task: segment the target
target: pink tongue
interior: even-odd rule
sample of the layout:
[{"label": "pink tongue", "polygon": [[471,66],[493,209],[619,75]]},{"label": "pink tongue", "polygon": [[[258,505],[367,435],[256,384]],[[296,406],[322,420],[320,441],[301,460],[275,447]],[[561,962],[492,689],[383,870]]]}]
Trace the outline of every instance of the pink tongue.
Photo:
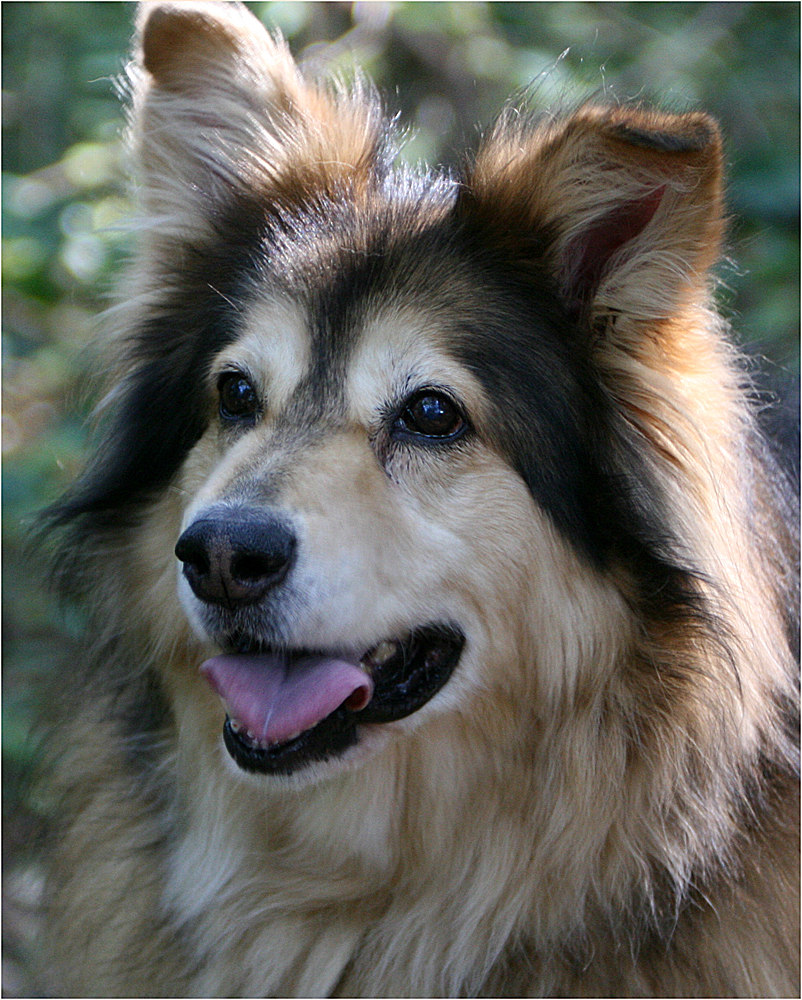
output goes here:
[{"label": "pink tongue", "polygon": [[345,703],[354,711],[364,708],[371,698],[373,685],[367,674],[353,663],[344,660],[312,655],[291,661],[279,654],[228,654],[214,657],[204,662],[200,668],[207,681],[226,703],[231,717],[263,743],[281,743],[312,727]]}]

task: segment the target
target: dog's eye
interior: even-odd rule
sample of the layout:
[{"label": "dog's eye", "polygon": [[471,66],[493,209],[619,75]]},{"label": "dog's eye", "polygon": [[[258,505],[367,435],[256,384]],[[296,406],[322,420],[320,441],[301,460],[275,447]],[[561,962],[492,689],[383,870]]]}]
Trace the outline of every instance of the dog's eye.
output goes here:
[{"label": "dog's eye", "polygon": [[462,435],[467,427],[467,423],[456,403],[447,394],[431,389],[424,389],[413,395],[406,403],[394,425],[394,431],[403,435],[410,435],[443,441],[453,440]]},{"label": "dog's eye", "polygon": [[218,381],[219,405],[220,413],[223,419],[236,421],[253,420],[259,413],[259,400],[256,392],[250,381],[242,374],[238,372],[226,372],[221,375]]}]

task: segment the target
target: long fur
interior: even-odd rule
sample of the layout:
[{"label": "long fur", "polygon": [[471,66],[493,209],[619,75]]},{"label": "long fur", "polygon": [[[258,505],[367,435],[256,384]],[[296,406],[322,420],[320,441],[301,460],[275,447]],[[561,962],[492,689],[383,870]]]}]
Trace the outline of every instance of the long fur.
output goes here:
[{"label": "long fur", "polygon": [[[797,550],[794,497],[770,445],[760,434],[744,371],[711,298],[722,227],[721,144],[716,125],[702,113],[674,116],[639,108],[585,105],[557,118],[504,114],[459,179],[394,168],[394,136],[368,86],[329,88],[305,80],[280,41],[237,4],[163,2],[143,6],[132,80],[131,137],[145,222],[118,306],[110,312],[104,432],[82,478],[49,517],[62,536],[56,561],[63,590],[89,607],[90,628],[53,743],[52,776],[62,804],[50,862],[46,973],[54,995],[666,995],[799,995],[798,875]],[[369,730],[352,754],[282,780],[238,773],[220,746],[221,709],[196,669],[217,647],[193,626],[177,594],[174,543],[197,511],[244,488],[297,513],[305,524],[311,611],[299,589],[281,621],[298,644],[363,645],[434,613],[460,618],[470,642],[451,680],[418,714]],[[441,457],[396,448],[363,401],[388,399],[421,371],[458,392],[476,426],[470,442]],[[213,374],[232,362],[262,373],[270,419],[232,444],[214,423]]]}]

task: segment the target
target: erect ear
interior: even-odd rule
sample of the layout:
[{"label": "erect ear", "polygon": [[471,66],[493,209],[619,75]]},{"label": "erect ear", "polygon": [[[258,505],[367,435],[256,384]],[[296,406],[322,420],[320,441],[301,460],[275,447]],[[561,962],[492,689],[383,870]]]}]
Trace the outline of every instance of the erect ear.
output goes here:
[{"label": "erect ear", "polygon": [[517,124],[509,116],[499,124],[480,150],[463,195],[464,209],[480,219],[484,228],[524,267],[536,264],[548,269],[568,309],[595,322],[607,316],[653,321],[676,314],[680,299],[706,283],[706,273],[718,254],[721,228],[721,150],[717,125],[703,113],[672,115],[630,108],[585,106],[566,118],[530,126]]},{"label": "erect ear", "polygon": [[371,158],[380,139],[379,115],[370,102],[331,93],[302,78],[282,38],[272,36],[243,5],[215,0],[158,0],[140,4],[138,19],[138,46],[132,74],[134,85],[132,135],[139,162],[146,210],[153,214],[186,217],[194,205],[200,213],[233,190],[277,201],[299,200],[314,190],[364,181]]}]

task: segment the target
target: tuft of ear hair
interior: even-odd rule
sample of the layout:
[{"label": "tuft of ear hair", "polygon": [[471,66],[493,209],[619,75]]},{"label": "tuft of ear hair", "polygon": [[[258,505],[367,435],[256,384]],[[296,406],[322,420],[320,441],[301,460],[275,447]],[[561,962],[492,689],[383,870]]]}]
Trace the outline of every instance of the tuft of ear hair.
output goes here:
[{"label": "tuft of ear hair", "polygon": [[676,115],[635,108],[585,105],[561,120],[543,119],[532,125],[506,114],[482,145],[466,182],[463,200],[470,211],[515,260],[546,266],[568,308],[593,320],[618,314],[649,323],[674,314],[683,295],[698,288],[718,255],[721,232],[721,141],[716,123],[702,112]]},{"label": "tuft of ear hair", "polygon": [[181,217],[185,226],[193,216],[201,223],[215,203],[242,193],[277,207],[367,186],[383,140],[382,117],[377,102],[358,84],[351,90],[322,87],[303,78],[282,38],[269,32],[243,4],[209,0],[184,4],[174,0],[141,3],[138,16],[138,43],[131,75],[133,82],[131,132],[140,170],[144,206],[149,215]]}]

